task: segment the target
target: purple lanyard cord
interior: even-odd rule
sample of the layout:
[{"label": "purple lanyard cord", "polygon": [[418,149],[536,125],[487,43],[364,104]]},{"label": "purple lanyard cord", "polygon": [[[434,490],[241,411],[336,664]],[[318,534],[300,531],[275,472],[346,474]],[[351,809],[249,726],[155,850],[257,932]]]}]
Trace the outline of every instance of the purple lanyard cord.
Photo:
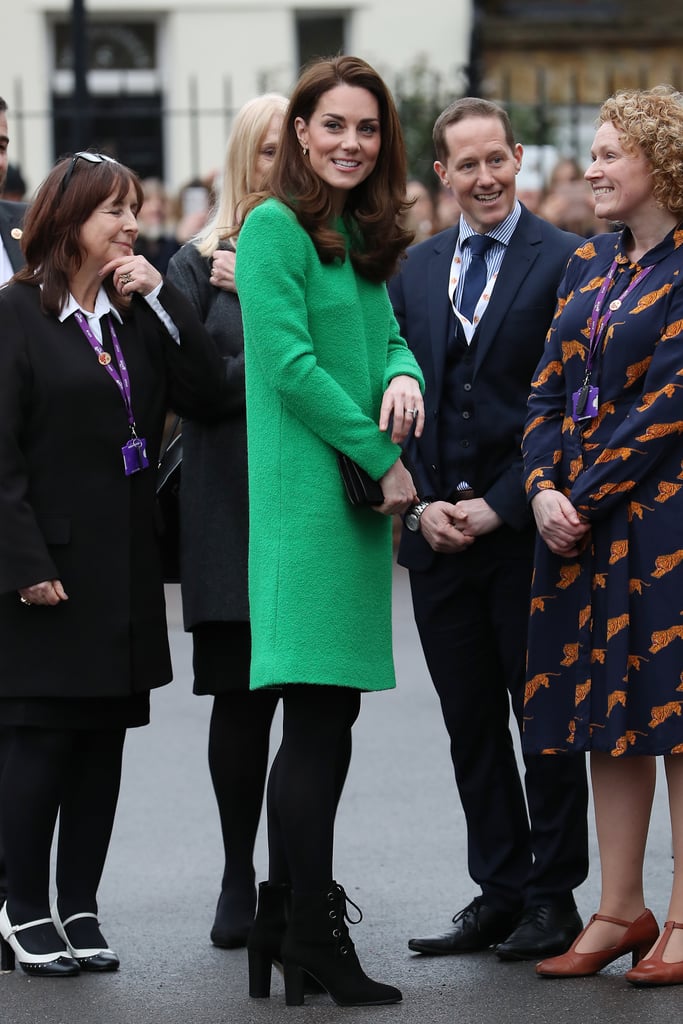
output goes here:
[{"label": "purple lanyard cord", "polygon": [[111,358],[97,339],[81,310],[77,310],[73,315],[81,330],[98,357],[99,362],[118,386],[125,404],[132,437],[136,437],[135,422],[132,407],[132,403],[130,379],[119,341],[110,315],[106,317],[114,350],[118,370],[111,364]]},{"label": "purple lanyard cord", "polygon": [[637,273],[621,296],[610,303],[604,317],[600,320],[600,314],[606,295],[614,280],[619,261],[614,259],[598,293],[592,312],[585,376],[586,380],[590,379],[593,366],[600,342],[605,333],[613,312],[617,311],[634,288],[654,269],[652,265],[642,269]]}]

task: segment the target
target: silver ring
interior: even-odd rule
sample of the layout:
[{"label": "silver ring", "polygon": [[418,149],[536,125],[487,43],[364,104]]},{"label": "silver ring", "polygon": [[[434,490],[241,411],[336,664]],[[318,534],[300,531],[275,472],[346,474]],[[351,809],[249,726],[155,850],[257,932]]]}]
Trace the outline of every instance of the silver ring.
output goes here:
[{"label": "silver ring", "polygon": [[20,596],[20,600],[22,604],[26,606],[29,606],[33,603],[29,601],[29,600],[22,596]]},{"label": "silver ring", "polygon": [[414,417],[418,414],[418,410],[416,409],[405,409],[405,413],[408,414],[412,415]]},{"label": "silver ring", "polygon": [[132,274],[128,272],[120,275],[120,282],[123,284],[128,284],[132,282]]}]

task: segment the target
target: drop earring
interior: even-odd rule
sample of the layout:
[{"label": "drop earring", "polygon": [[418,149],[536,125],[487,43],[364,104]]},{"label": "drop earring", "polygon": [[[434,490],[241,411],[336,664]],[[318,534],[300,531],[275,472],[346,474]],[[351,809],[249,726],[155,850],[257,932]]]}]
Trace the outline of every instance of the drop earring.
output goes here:
[{"label": "drop earring", "polygon": [[307,156],[308,152],[308,147],[306,144],[302,144],[302,152],[304,156]]}]

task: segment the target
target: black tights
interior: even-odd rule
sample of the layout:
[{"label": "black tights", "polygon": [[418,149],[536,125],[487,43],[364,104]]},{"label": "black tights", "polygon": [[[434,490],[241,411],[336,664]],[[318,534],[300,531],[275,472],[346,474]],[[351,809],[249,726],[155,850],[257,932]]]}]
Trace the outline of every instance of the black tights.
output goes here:
[{"label": "black tights", "polygon": [[253,852],[263,800],[268,762],[270,728],[280,693],[269,691],[232,691],[214,697],[209,736],[209,767],[218,805],[225,855],[225,864],[222,889],[237,900],[254,892],[254,875]]},{"label": "black tights", "polygon": [[[4,902],[7,892],[6,865],[5,866],[4,844],[2,840],[2,832],[0,827],[0,908]],[[4,727],[0,727],[0,780],[2,777],[11,731]]]},{"label": "black tights", "polygon": [[96,896],[110,840],[119,791],[125,730],[57,730],[21,727],[8,730],[6,760],[0,783],[0,829],[4,840],[8,882],[8,914],[13,924],[49,917],[50,852],[58,813],[59,827],[56,868],[56,884],[62,921],[75,913],[97,913]]},{"label": "black tights", "polygon": [[327,887],[333,878],[334,823],[338,804],[347,774],[351,751],[351,730],[360,710],[360,692],[352,688],[318,685],[288,685],[283,688],[283,738],[271,770],[268,785],[269,880],[273,883],[287,882],[296,890],[321,890]]}]

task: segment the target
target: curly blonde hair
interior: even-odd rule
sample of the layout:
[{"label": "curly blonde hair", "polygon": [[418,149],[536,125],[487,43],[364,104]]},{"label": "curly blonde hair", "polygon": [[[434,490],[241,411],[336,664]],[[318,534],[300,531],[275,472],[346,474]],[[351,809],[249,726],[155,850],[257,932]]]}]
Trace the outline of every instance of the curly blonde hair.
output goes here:
[{"label": "curly blonde hair", "polygon": [[652,166],[653,197],[658,204],[676,216],[683,215],[683,95],[667,85],[661,85],[647,90],[624,90],[618,92],[603,103],[598,116],[598,124],[611,123],[620,133],[620,140],[626,150],[632,153],[638,150],[642,151]]}]

